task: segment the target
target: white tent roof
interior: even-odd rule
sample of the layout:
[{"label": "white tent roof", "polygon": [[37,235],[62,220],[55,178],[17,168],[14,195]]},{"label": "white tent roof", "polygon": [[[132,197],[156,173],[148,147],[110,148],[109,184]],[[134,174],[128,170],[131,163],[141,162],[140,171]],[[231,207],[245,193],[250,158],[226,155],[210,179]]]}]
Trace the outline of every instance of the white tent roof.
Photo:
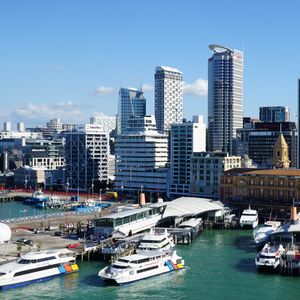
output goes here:
[{"label": "white tent roof", "polygon": [[10,227],[6,224],[4,223],[0,223],[0,244],[4,244],[2,243],[10,241],[11,237],[11,231]]},{"label": "white tent roof", "polygon": [[181,217],[187,215],[196,215],[207,212],[212,211],[222,210],[224,206],[219,202],[213,201],[211,199],[191,197],[180,197],[168,203],[167,207],[164,213],[163,218],[174,216],[175,217]]}]

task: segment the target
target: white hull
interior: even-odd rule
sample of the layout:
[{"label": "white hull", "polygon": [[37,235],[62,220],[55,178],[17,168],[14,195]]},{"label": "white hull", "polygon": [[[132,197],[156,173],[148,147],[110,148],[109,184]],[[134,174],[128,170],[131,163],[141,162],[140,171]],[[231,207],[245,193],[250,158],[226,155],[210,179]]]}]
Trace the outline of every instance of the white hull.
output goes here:
[{"label": "white hull", "polygon": [[114,277],[114,278],[103,274],[99,274],[100,278],[105,281],[113,281],[118,284],[126,284],[131,283],[136,281],[141,280],[166,273],[171,272],[171,270],[166,266],[165,266],[158,269],[152,270],[138,274],[126,277],[122,277],[118,278],[119,277]]},{"label": "white hull", "polygon": [[240,226],[243,228],[250,228],[255,229],[258,225],[258,220],[256,220],[252,222],[247,221],[249,222],[240,222]]}]

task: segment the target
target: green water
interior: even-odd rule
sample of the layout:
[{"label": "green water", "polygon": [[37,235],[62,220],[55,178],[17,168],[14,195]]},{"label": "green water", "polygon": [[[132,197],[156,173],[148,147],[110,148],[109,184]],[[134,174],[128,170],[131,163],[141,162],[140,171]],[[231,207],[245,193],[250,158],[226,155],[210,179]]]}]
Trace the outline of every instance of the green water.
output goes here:
[{"label": "green water", "polygon": [[45,214],[49,214],[62,211],[63,210],[51,209],[40,209],[36,208],[32,205],[27,205],[22,202],[16,201],[12,202],[1,203],[0,206],[0,220],[13,218],[24,217]]},{"label": "green water", "polygon": [[258,274],[255,269],[254,260],[256,253],[251,237],[251,231],[230,231],[206,230],[191,246],[177,246],[177,252],[186,260],[186,270],[168,273],[124,286],[107,286],[97,277],[97,273],[105,264],[98,262],[86,262],[80,263],[80,269],[79,273],[58,277],[44,283],[39,283],[0,293],[0,300],[37,299],[68,299],[72,300],[83,299],[89,300],[96,299],[176,299],[266,299],[299,299],[300,293],[300,277],[284,277],[274,274]]}]

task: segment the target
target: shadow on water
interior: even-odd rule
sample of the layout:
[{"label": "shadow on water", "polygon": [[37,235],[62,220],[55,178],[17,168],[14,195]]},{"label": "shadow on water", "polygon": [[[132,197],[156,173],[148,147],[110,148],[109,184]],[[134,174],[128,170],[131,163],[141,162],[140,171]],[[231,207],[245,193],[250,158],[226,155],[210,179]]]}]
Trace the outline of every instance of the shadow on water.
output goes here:
[{"label": "shadow on water", "polygon": [[256,245],[254,241],[252,236],[240,236],[235,239],[235,244],[237,248],[244,251],[248,253],[257,253],[256,249]]},{"label": "shadow on water", "polygon": [[95,287],[103,287],[108,286],[101,280],[102,279],[95,274],[90,275],[86,276],[80,280],[80,282],[86,285],[92,286]]},{"label": "shadow on water", "polygon": [[256,267],[254,262],[254,258],[245,258],[247,259],[242,259],[237,263],[235,267],[240,271],[242,272],[246,272],[250,273],[257,272]]}]

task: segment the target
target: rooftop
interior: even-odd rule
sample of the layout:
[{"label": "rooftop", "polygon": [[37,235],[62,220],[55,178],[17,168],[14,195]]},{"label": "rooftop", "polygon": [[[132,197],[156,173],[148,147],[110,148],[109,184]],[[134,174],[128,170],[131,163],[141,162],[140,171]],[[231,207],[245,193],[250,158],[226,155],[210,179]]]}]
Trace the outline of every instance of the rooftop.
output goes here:
[{"label": "rooftop", "polygon": [[238,174],[261,175],[280,176],[300,176],[300,169],[259,169],[237,168],[233,168],[235,169],[231,169],[224,172],[225,176],[227,174],[237,175]]}]

